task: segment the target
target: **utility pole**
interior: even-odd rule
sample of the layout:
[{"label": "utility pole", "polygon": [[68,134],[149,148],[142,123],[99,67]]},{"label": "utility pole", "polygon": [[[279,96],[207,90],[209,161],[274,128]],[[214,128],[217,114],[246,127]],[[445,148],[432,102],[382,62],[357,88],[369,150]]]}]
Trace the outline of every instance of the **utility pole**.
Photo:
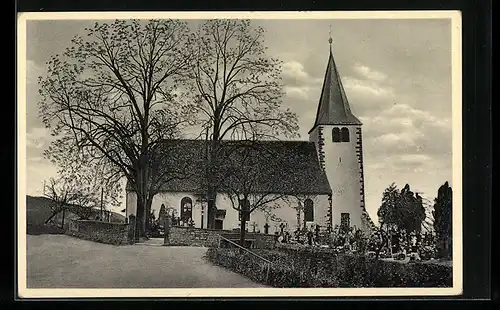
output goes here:
[{"label": "utility pole", "polygon": [[205,228],[204,227],[204,211],[205,207],[203,199],[202,198],[201,205],[201,229]]},{"label": "utility pole", "polygon": [[101,199],[100,212],[100,216],[102,222],[103,220],[103,188],[101,188]]}]

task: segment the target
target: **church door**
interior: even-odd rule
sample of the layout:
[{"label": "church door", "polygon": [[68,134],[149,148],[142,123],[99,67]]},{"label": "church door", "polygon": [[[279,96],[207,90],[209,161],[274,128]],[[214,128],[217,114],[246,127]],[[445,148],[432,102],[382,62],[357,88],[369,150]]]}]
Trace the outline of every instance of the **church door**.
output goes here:
[{"label": "church door", "polygon": [[215,223],[215,229],[218,230],[222,230],[223,228],[223,220],[219,219],[216,219],[214,225]]},{"label": "church door", "polygon": [[180,217],[183,222],[184,223],[188,223],[191,218],[192,220],[192,202],[191,198],[187,197],[183,197],[181,201],[181,213]]}]

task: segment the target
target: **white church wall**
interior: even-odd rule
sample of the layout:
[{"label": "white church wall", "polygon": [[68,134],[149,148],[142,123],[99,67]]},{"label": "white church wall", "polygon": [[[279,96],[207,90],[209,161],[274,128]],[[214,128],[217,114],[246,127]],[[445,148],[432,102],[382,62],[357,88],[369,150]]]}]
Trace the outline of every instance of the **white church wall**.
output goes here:
[{"label": "white church wall", "polygon": [[[158,194],[154,196],[152,204],[152,209],[155,210],[155,216],[157,217],[162,204],[163,204],[168,208],[175,208],[177,216],[181,216],[181,200],[186,197],[190,198],[192,202],[192,218],[194,222],[195,227],[200,228],[202,227],[201,223],[202,219],[202,205],[198,200],[197,202],[198,197],[192,193],[180,192],[164,192]],[[203,216],[203,227],[207,228],[207,222],[206,209]]]},{"label": "white church wall", "polygon": [[[192,214],[195,227],[201,228],[201,203],[196,201],[197,197],[191,193],[163,192],[154,196],[151,208],[157,217],[162,204],[167,207],[171,207],[177,210],[177,214],[180,215],[181,209],[181,200],[185,197],[191,198],[193,203]],[[294,197],[286,199],[279,199],[274,202],[278,207],[272,210],[275,219],[269,218],[268,222],[269,226],[269,233],[273,233],[280,230],[279,225],[284,222],[287,226],[287,229],[293,232],[297,227],[297,211],[289,203],[297,203]],[[230,199],[224,194],[217,194],[216,204],[218,209],[226,210],[226,216],[222,223],[222,229],[227,230],[238,228],[240,224],[238,211],[232,208]],[[322,228],[326,228],[328,219],[327,215],[329,206],[328,195],[316,195],[311,197],[313,201],[314,221],[306,223],[308,228],[312,225],[319,224]],[[266,213],[260,210],[256,210],[250,214],[250,221],[247,222],[248,231],[253,231],[252,223],[256,223],[258,230],[263,233],[266,220]],[[127,203],[126,208],[126,216],[136,213],[136,207],[137,195],[133,192],[127,192],[126,199]],[[203,218],[203,227],[207,228],[206,206]],[[301,214],[301,228],[303,224],[303,214]]]},{"label": "white church wall", "polygon": [[[322,127],[324,142],[323,148],[325,165],[325,169],[332,191],[332,222],[333,226],[341,224],[341,213],[349,213],[350,225],[358,228],[362,228],[362,201],[361,172],[356,149],[358,139],[356,131],[359,126],[319,126],[311,133],[311,142],[317,135],[318,129]],[[349,129],[350,142],[333,142],[332,137],[332,129],[335,127],[341,128],[346,127]]]},{"label": "white church wall", "polygon": [[[269,227],[269,233],[273,233],[276,231],[280,231],[279,225],[284,222],[287,226],[287,229],[293,232],[297,227],[297,211],[290,205],[298,202],[293,198],[290,197],[286,199],[279,199],[272,203],[278,207],[271,210],[275,217],[269,217],[268,221]],[[230,199],[225,194],[219,194],[217,198],[217,205],[218,209],[226,209],[226,216],[223,225],[223,229],[231,230],[240,226],[238,211],[232,207]],[[321,227],[326,228],[328,217],[327,218],[329,204],[327,195],[318,195],[313,198],[314,221],[306,223],[309,229],[311,225],[319,224]],[[250,219],[247,223],[248,232],[253,230],[252,224],[256,223],[256,229],[264,233],[264,226],[266,223],[266,213],[258,209],[251,213]],[[301,214],[301,228],[303,224],[303,214]]]},{"label": "white church wall", "polygon": [[[192,218],[196,227],[201,229],[202,213],[202,207],[201,203],[197,201],[197,197],[191,193],[175,192],[165,192],[156,194],[153,199],[151,208],[154,212],[155,216],[158,217],[161,206],[163,204],[168,208],[172,208],[176,210],[177,217],[181,215],[181,200],[185,197],[189,197],[192,202]],[[137,196],[135,192],[127,192],[127,199],[126,213],[127,218],[131,213],[135,215],[136,209]],[[207,223],[206,210],[203,219],[203,227],[207,228]]]}]

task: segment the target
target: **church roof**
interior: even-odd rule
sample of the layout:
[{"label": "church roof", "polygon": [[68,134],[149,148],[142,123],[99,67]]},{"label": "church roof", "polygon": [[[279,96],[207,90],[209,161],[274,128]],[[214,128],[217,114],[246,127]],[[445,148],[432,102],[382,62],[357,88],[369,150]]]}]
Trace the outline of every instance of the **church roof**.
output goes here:
[{"label": "church roof", "polygon": [[[316,149],[314,143],[306,141],[263,141],[253,142],[237,140],[222,140],[219,157],[220,167],[218,176],[219,192],[234,189],[242,190],[243,186],[250,186],[252,192],[270,192],[278,194],[291,194],[310,195],[331,194],[331,189],[326,175],[320,166]],[[162,154],[166,154],[163,169],[174,172],[175,177],[170,179],[163,178],[160,191],[171,192],[187,192],[201,194],[206,192],[205,171],[207,142],[203,140],[180,139],[163,141]],[[131,184],[127,183],[127,191],[133,190]]]},{"label": "church roof", "polygon": [[312,129],[311,130],[320,125],[362,125],[361,121],[352,114],[346,94],[342,84],[341,78],[336,65],[331,48],[330,51],[329,58],[317,111],[316,120]]}]

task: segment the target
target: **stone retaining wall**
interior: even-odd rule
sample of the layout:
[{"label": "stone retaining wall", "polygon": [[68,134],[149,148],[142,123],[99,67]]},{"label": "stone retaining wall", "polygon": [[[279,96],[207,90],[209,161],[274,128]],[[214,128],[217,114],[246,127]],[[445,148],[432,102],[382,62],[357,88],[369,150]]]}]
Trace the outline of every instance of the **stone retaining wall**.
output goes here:
[{"label": "stone retaining wall", "polygon": [[128,224],[97,221],[89,220],[71,220],[66,234],[83,239],[103,243],[117,245],[129,244],[128,231]]},{"label": "stone retaining wall", "polygon": [[[171,227],[170,232],[170,244],[175,245],[202,246],[205,247],[218,247],[219,243],[219,235],[224,237],[233,241],[239,241],[239,232],[223,230],[217,230],[196,228],[180,227]],[[253,241],[254,247],[259,248],[265,248],[269,249],[274,247],[274,236],[249,232],[247,232],[244,239]]]}]

